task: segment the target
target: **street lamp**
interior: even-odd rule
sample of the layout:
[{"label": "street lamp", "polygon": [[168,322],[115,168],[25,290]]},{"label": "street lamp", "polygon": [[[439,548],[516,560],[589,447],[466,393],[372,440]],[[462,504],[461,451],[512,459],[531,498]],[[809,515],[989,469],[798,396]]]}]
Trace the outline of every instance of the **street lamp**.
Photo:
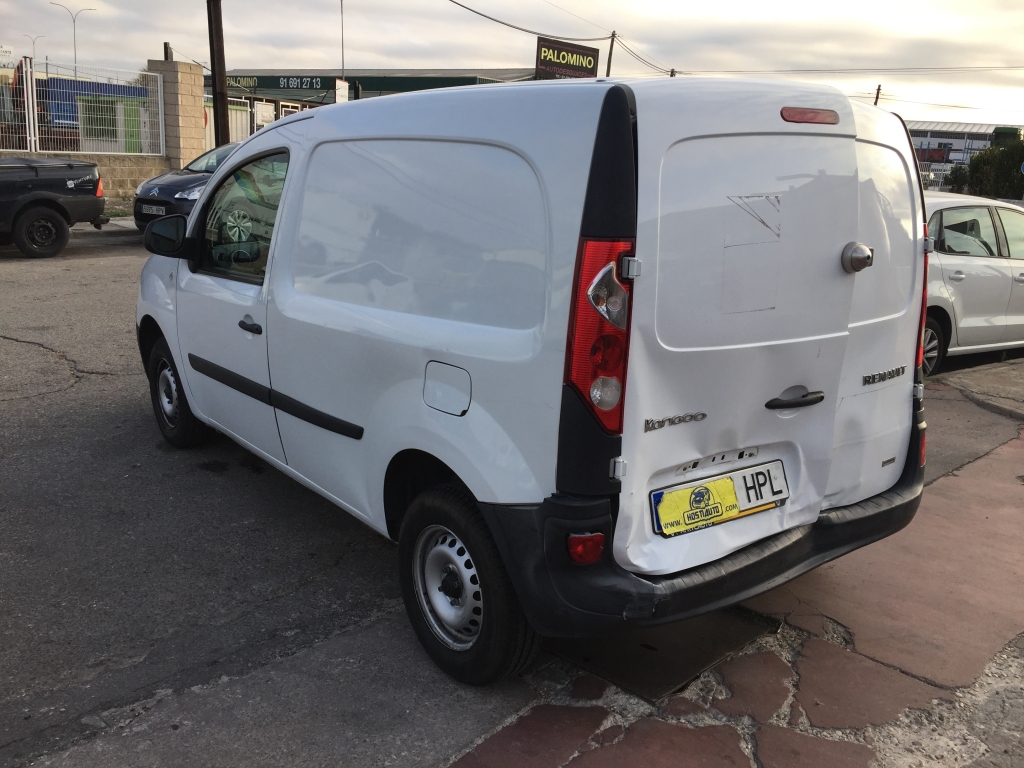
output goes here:
[{"label": "street lamp", "polygon": [[33,53],[32,57],[34,62],[36,57],[35,52],[35,41],[41,37],[46,37],[43,35],[31,36],[27,34],[23,34],[22,36],[29,37],[32,42],[32,47]]},{"label": "street lamp", "polygon": [[77,15],[85,11],[93,11],[98,10],[93,8],[85,8],[73,13],[71,10],[62,4],[50,1],[50,4],[64,8],[71,16],[73,24],[74,65],[74,77],[77,81],[77,40],[76,27]]}]

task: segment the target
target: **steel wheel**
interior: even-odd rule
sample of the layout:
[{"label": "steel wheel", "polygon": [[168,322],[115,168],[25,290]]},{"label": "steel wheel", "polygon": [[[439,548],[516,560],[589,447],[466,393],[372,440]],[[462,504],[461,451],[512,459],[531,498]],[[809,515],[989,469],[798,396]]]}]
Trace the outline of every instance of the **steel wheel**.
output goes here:
[{"label": "steel wheel", "polygon": [[173,427],[177,423],[178,409],[178,403],[177,384],[174,372],[165,362],[159,369],[157,385],[161,414],[169,426]]},{"label": "steel wheel", "polygon": [[483,601],[476,567],[464,544],[446,526],[434,525],[424,529],[417,538],[413,556],[413,574],[418,605],[432,631],[441,642],[453,651],[468,651],[477,640],[482,626]]},{"label": "steel wheel", "polygon": [[234,242],[241,242],[247,240],[251,236],[253,225],[252,220],[248,213],[243,210],[232,210],[225,219],[225,230],[229,239]]},{"label": "steel wheel", "polygon": [[37,248],[43,249],[48,247],[55,243],[58,238],[58,232],[52,221],[47,218],[41,217],[30,222],[27,227],[26,232],[26,236],[31,245]]},{"label": "steel wheel", "polygon": [[932,327],[925,326],[923,340],[924,351],[923,360],[923,372],[925,376],[930,376],[937,366],[941,351],[941,340]]}]

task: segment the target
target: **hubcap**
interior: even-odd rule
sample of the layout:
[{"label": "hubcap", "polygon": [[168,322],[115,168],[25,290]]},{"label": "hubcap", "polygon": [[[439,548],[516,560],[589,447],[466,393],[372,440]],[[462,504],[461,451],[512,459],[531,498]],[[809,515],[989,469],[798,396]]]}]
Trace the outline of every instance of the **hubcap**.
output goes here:
[{"label": "hubcap", "polygon": [[173,370],[164,362],[158,376],[157,389],[160,408],[166,422],[171,426],[175,425],[178,412],[178,399],[176,381]]},{"label": "hubcap", "polygon": [[41,218],[30,223],[27,228],[26,232],[27,238],[33,246],[40,248],[45,248],[57,240],[57,230],[53,223],[49,219]]},{"label": "hubcap", "polygon": [[235,242],[241,242],[248,239],[251,234],[253,225],[251,218],[245,211],[239,210],[235,210],[228,215],[225,221],[225,226],[228,237]]},{"label": "hubcap", "polygon": [[472,647],[479,635],[482,623],[483,600],[476,566],[465,546],[450,530],[443,526],[428,526],[420,535],[415,544],[413,560],[413,573],[418,604],[432,631],[448,647],[457,651],[465,651]]},{"label": "hubcap", "polygon": [[924,374],[929,375],[934,371],[939,354],[939,339],[936,333],[930,328],[925,327],[923,342],[924,349],[923,362]]}]

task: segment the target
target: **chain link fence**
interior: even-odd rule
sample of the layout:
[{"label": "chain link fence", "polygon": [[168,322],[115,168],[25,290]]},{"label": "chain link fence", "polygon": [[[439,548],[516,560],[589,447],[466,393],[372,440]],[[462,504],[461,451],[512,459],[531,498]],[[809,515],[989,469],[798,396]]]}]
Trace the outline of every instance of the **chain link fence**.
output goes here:
[{"label": "chain link fence", "polygon": [[39,63],[25,56],[9,76],[0,75],[0,149],[71,153],[100,153],[164,155],[164,133],[162,79],[160,74],[142,71],[122,71],[49,62]]}]

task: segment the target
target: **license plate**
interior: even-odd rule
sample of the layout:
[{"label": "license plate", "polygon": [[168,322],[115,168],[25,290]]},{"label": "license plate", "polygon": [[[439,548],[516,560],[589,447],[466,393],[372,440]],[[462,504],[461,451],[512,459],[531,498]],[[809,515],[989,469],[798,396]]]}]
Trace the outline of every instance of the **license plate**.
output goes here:
[{"label": "license plate", "polygon": [[146,214],[165,215],[167,209],[163,206],[157,206],[142,204],[141,209],[142,213]]},{"label": "license plate", "polygon": [[776,461],[678,486],[651,492],[651,502],[655,531],[665,537],[680,535],[782,506],[790,495],[782,461]]}]

